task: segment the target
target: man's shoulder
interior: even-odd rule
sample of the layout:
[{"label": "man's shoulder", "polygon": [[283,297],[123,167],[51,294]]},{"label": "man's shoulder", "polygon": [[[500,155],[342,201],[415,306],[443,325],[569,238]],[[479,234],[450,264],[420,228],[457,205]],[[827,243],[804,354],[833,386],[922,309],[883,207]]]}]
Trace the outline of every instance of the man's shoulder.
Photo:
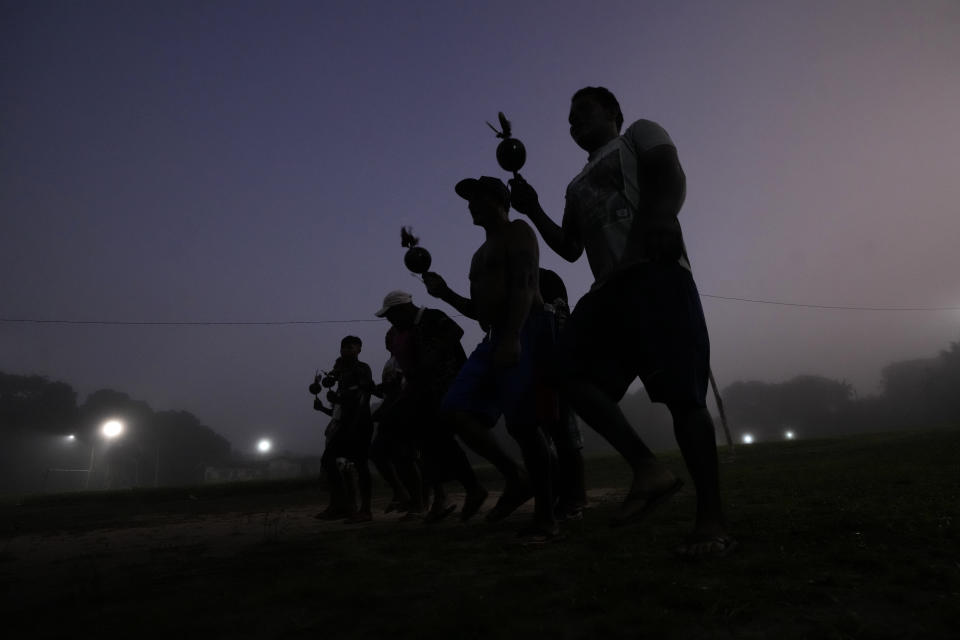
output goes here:
[{"label": "man's shoulder", "polygon": [[423,331],[430,332],[441,330],[446,328],[451,329],[455,327],[462,333],[462,330],[457,323],[444,312],[438,309],[424,308],[419,325]]},{"label": "man's shoulder", "polygon": [[629,126],[624,132],[621,137],[626,143],[635,147],[639,153],[658,146],[664,145],[675,146],[673,141],[664,127],[654,121],[646,119],[638,119]]},{"label": "man's shoulder", "polygon": [[524,220],[518,218],[510,221],[508,228],[508,232],[512,237],[525,240],[529,238],[536,239],[536,235],[529,223]]},{"label": "man's shoulder", "polygon": [[434,322],[443,320],[445,318],[450,318],[443,310],[427,307],[422,307],[421,323],[426,322]]},{"label": "man's shoulder", "polygon": [[372,370],[370,366],[366,363],[358,360],[356,366],[358,371],[364,374],[372,374]]}]

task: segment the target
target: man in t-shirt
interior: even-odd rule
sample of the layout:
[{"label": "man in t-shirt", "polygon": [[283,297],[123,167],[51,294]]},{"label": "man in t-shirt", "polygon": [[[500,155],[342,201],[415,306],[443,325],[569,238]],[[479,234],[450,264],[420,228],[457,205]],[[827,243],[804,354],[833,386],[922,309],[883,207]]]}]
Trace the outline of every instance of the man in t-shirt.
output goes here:
[{"label": "man in t-shirt", "polygon": [[[333,519],[346,516],[346,522],[364,522],[372,520],[371,506],[372,490],[372,480],[368,464],[369,448],[373,430],[369,401],[374,385],[370,366],[358,359],[362,346],[361,338],[354,336],[346,336],[341,340],[340,356],[336,361],[332,373],[337,381],[336,390],[327,394],[335,409],[324,411],[333,417],[326,433],[326,446],[320,462],[330,482],[332,496],[331,505],[317,517],[324,519]],[[359,510],[351,513],[342,513],[344,507],[336,498],[347,493],[344,489],[345,480],[338,459],[344,459],[356,469],[360,501]],[[352,505],[346,505],[346,509],[352,510]]]},{"label": "man in t-shirt", "polygon": [[577,304],[559,341],[561,384],[577,413],[624,457],[633,469],[633,483],[612,524],[619,525],[638,520],[680,488],[681,481],[648,450],[617,406],[631,382],[639,375],[652,401],[666,403],[673,417],[675,435],[697,490],[697,514],[693,533],[675,550],[681,556],[695,558],[724,555],[737,545],[727,533],[721,505],[714,427],[705,400],[709,371],[709,340],[699,296],[692,277],[677,216],[685,198],[686,182],[673,141],[661,126],[649,120],[637,120],[621,135],[623,116],[615,96],[603,87],[586,87],[573,94],[569,117],[571,138],[589,154],[586,166],[568,185],[562,225],[554,224],[541,207],[535,190],[521,178],[511,180],[513,207],[530,218],[547,244],[560,256],[573,263],[585,250],[595,281],[591,289]]},{"label": "man in t-shirt", "polygon": [[[447,505],[443,481],[454,480],[460,482],[466,492],[461,518],[466,520],[476,513],[488,495],[487,491],[481,486],[466,455],[455,439],[453,428],[444,422],[439,413],[440,402],[466,359],[461,343],[463,329],[442,311],[414,305],[411,294],[403,291],[392,291],[385,296],[382,307],[374,315],[387,318],[391,325],[386,336],[386,346],[403,377],[403,382],[395,400],[385,413],[380,427],[386,437],[411,444],[420,451],[423,482],[433,489],[433,501],[425,518],[426,523],[439,521],[451,513],[455,507]],[[414,492],[411,499],[416,503],[420,497]]]},{"label": "man in t-shirt", "polygon": [[[543,363],[543,374],[538,382],[539,395],[552,406],[551,410],[544,411],[546,433],[552,441],[556,455],[556,463],[554,471],[554,488],[556,501],[555,514],[560,521],[581,519],[583,510],[587,504],[584,473],[583,446],[578,420],[567,399],[550,387],[547,371],[550,363]],[[567,290],[563,280],[556,272],[540,267],[539,272],[539,288],[546,307],[553,315],[554,343],[570,315]]]}]

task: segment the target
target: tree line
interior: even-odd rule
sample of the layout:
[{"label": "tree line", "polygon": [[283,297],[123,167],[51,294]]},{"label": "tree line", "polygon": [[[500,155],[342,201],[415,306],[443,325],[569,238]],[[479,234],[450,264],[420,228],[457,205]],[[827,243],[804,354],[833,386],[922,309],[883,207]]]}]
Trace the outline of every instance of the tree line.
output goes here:
[{"label": "tree line", "polygon": [[[144,486],[202,483],[205,466],[227,463],[231,458],[231,444],[188,411],[154,411],[147,403],[130,398],[126,393],[107,389],[96,391],[78,405],[76,392],[69,384],[37,375],[14,375],[0,372],[0,493],[42,490],[45,468],[88,469],[92,447],[97,447],[100,474],[93,486],[104,486],[106,472],[115,486]],[[960,425],[960,342],[955,342],[934,357],[896,361],[882,368],[880,394],[859,397],[850,383],[818,375],[802,374],[783,382],[736,381],[720,392],[735,438],[749,431],[757,440],[781,440],[788,429],[800,438],[827,437],[859,432]],[[662,405],[651,405],[643,388],[623,399],[620,407],[653,449],[671,449],[675,447],[669,413]],[[124,436],[104,447],[98,431],[106,420],[121,415],[127,427]],[[582,430],[587,451],[608,448],[605,442],[588,428]],[[66,441],[68,434],[75,435],[75,441]]]},{"label": "tree line", "polygon": [[[230,442],[187,411],[158,411],[120,391],[103,389],[90,394],[82,404],[78,404],[77,393],[68,383],[37,375],[17,375],[0,372],[0,492],[13,493],[83,486],[93,488],[193,484],[203,481],[205,466],[225,463],[231,456]],[[121,418],[125,428],[123,435],[107,443],[99,432],[106,420]],[[62,479],[71,473],[75,474],[68,482]],[[85,476],[93,470],[90,481]]]},{"label": "tree line", "polygon": [[[849,383],[819,375],[798,375],[783,382],[737,381],[721,389],[721,395],[735,441],[746,432],[758,440],[782,440],[789,429],[797,438],[829,437],[858,432],[960,426],[960,342],[954,342],[936,356],[892,362],[882,369],[879,394],[859,396]],[[624,397],[621,406],[625,413],[651,447],[657,449],[671,449],[675,447],[669,414],[663,406],[649,403],[644,389]],[[592,434],[584,433],[587,442],[597,447],[603,444]]]}]

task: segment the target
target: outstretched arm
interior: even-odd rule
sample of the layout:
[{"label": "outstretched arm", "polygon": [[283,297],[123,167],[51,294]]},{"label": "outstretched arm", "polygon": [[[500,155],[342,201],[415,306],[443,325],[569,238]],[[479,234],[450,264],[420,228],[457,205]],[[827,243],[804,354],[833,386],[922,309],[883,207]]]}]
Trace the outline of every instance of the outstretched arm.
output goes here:
[{"label": "outstretched arm", "polygon": [[476,320],[478,316],[472,299],[461,296],[448,287],[445,281],[439,274],[432,272],[423,273],[423,281],[429,294],[444,301],[466,317]]},{"label": "outstretched arm", "polygon": [[522,178],[517,177],[510,180],[511,194],[511,203],[514,209],[523,214],[528,216],[540,233],[541,237],[551,249],[567,261],[572,262],[578,259],[582,253],[583,246],[567,227],[558,225],[552,221],[542,208],[539,202],[537,193],[534,188]]}]

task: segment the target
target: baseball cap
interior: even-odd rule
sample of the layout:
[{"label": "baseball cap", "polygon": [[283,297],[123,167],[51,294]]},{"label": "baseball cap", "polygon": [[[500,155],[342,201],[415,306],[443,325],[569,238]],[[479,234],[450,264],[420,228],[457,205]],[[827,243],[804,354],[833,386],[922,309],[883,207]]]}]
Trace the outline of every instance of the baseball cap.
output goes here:
[{"label": "baseball cap", "polygon": [[460,181],[456,184],[455,189],[456,193],[465,199],[469,201],[476,198],[483,193],[491,196],[509,210],[510,206],[510,192],[506,185],[498,178],[487,176],[481,176],[479,179],[469,178]]},{"label": "baseball cap", "polygon": [[396,306],[412,302],[412,294],[399,290],[388,292],[383,301],[383,305],[381,309],[375,312],[375,316],[380,317],[384,317],[388,310]]}]

